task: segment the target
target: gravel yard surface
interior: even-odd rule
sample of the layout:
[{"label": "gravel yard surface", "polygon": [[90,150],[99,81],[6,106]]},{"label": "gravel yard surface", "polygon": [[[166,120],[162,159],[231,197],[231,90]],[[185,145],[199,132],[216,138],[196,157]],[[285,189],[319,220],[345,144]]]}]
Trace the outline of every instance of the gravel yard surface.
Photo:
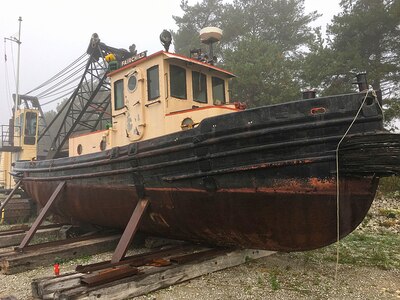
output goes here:
[{"label": "gravel yard surface", "polygon": [[[379,197],[374,203],[368,215],[360,227],[340,244],[340,252],[341,262],[338,267],[338,276],[335,282],[335,267],[336,249],[335,245],[319,250],[300,253],[279,253],[232,268],[217,272],[137,298],[141,300],[150,299],[303,299],[400,299],[400,199]],[[30,285],[32,279],[53,275],[53,266],[44,267],[14,275],[0,275],[0,299],[32,299]],[[105,253],[60,264],[61,273],[72,272],[77,264],[85,264],[110,259],[113,253]],[[130,251],[129,255],[143,250],[143,248]],[[5,227],[0,226],[0,231]]]}]

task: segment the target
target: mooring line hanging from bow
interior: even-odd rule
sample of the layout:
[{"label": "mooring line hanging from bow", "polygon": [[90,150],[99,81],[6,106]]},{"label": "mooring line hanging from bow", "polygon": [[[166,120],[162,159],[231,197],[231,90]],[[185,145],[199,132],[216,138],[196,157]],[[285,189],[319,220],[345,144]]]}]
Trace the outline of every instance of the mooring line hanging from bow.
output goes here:
[{"label": "mooring line hanging from bow", "polygon": [[[336,255],[335,278],[335,282],[337,282],[338,267],[339,263],[340,243],[340,185],[339,162],[339,149],[341,144],[347,135],[357,119],[363,107],[370,92],[369,90],[366,90],[366,94],[356,114],[351,123],[340,140],[336,148],[336,217],[337,225],[336,230],[337,234],[336,239]],[[376,95],[373,94],[375,99],[377,100]]]}]

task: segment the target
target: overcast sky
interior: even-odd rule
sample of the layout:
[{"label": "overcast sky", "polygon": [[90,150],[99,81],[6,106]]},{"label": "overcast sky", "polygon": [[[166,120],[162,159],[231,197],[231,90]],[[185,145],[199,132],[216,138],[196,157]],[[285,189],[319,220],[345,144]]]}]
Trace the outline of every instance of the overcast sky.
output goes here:
[{"label": "overcast sky", "polygon": [[[149,54],[162,49],[158,36],[163,29],[177,29],[171,15],[183,15],[179,5],[181,0],[153,0],[141,1],[117,0],[111,1],[99,0],[95,1],[89,0],[82,1],[66,0],[9,0],[1,2],[0,19],[0,37],[3,42],[5,37],[17,36],[18,30],[18,17],[22,16],[20,83],[20,93],[23,94],[37,86],[51,77],[85,52],[91,36],[95,32],[99,34],[101,41],[112,47],[121,48],[127,48],[134,42],[139,52],[147,49]],[[11,115],[11,100],[6,83],[5,71],[7,67],[10,92],[15,93],[15,84],[13,68],[17,59],[17,45],[8,41],[6,50],[8,62],[6,66],[4,59],[4,45],[0,50],[0,125],[6,125]],[[324,15],[316,22],[318,26],[323,26],[332,19],[332,16],[340,11],[339,0],[324,1],[318,0],[305,0],[306,12],[316,10]],[[190,4],[196,3],[196,0],[189,0]],[[44,106],[45,111],[53,107]]]}]

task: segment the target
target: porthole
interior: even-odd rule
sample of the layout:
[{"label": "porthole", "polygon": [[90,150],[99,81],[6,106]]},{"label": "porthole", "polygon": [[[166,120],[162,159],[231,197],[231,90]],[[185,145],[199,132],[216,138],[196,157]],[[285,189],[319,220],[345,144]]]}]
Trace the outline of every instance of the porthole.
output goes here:
[{"label": "porthole", "polygon": [[181,126],[182,130],[185,130],[192,129],[195,125],[194,121],[190,118],[186,118],[181,122]]},{"label": "porthole", "polygon": [[367,106],[372,106],[370,105],[374,104],[374,102],[375,98],[371,97],[367,97],[365,101],[365,102]]},{"label": "porthole", "polygon": [[82,154],[83,148],[81,144],[80,143],[77,147],[77,151],[78,155],[81,155]]},{"label": "porthole", "polygon": [[131,93],[132,92],[136,89],[137,85],[137,79],[135,75],[133,75],[129,77],[128,82],[128,89]]}]

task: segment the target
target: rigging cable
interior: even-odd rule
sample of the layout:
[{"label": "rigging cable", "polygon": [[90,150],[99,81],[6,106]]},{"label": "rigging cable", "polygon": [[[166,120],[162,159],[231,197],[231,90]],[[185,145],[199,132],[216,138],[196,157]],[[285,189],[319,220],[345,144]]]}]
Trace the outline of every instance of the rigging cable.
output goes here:
[{"label": "rigging cable", "polygon": [[[52,93],[53,91],[57,91],[59,86],[60,85],[67,80],[68,80],[73,76],[79,73],[86,68],[85,67],[86,62],[83,62],[79,65],[78,65],[72,69],[62,75],[67,77],[63,77],[65,78],[60,77],[60,80],[59,80],[54,84],[50,87],[36,95],[39,99],[40,98],[44,95],[48,95]],[[70,84],[74,82],[68,82],[64,84],[64,86]],[[73,73],[67,76],[67,74],[71,72],[73,72]],[[72,80],[74,81],[78,80],[76,78]],[[54,80],[48,83],[49,84],[55,81]],[[80,68],[76,70],[75,71],[76,68]]]},{"label": "rigging cable", "polygon": [[[59,82],[58,82],[40,93],[36,95],[39,99],[40,98],[44,96],[48,96],[52,94],[50,93],[57,91],[62,88],[69,85],[73,83],[82,77],[81,76],[80,74],[78,77],[72,78],[72,77],[80,73],[81,73],[81,71],[85,69],[85,66],[82,66],[81,68],[77,70],[73,73],[69,75],[65,78],[63,78],[63,81]],[[72,79],[71,81],[66,81],[68,80]]]},{"label": "rigging cable", "polygon": [[43,106],[56,102],[57,101],[58,101],[63,98],[71,94],[71,91],[77,89],[75,88],[71,88],[69,91],[62,95],[54,99],[48,101],[40,105]]},{"label": "rigging cable", "polygon": [[27,95],[49,84],[57,79],[61,77],[61,75],[65,72],[70,68],[76,64],[83,58],[86,56],[86,53],[84,53],[78,58],[63,69],[57,73],[49,79],[44,82],[37,87],[27,92],[26,95]]},{"label": "rigging cable", "polygon": [[45,95],[40,97],[41,100],[62,94],[63,93],[67,93],[65,92],[69,93],[77,88],[75,87],[77,86],[72,86],[61,90],[61,88],[57,89],[57,90],[50,94]]}]

